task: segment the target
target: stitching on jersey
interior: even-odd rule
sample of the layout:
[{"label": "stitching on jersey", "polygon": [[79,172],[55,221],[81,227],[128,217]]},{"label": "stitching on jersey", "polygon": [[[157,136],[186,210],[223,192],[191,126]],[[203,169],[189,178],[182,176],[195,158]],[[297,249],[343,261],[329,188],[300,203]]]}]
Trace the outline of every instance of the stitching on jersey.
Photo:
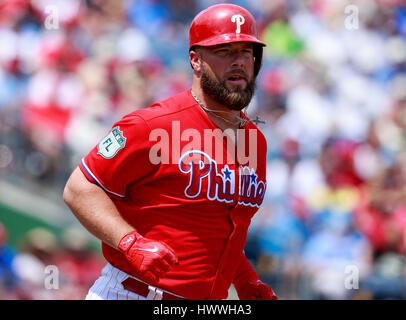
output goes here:
[{"label": "stitching on jersey", "polygon": [[83,157],[82,161],[81,161],[83,166],[86,171],[99,186],[103,188],[103,190],[104,190],[112,194],[121,198],[125,198],[126,197],[125,195],[121,195],[112,191],[111,191],[104,187],[104,186],[96,177],[91,171],[86,164]]}]

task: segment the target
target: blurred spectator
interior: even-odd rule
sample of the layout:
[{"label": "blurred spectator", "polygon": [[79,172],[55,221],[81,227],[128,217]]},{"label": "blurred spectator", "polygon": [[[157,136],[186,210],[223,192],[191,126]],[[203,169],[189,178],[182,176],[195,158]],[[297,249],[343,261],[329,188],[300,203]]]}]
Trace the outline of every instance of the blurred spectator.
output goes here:
[{"label": "blurred spectator", "polygon": [[373,266],[373,272],[367,277],[363,279],[360,284],[360,293],[369,295],[369,299],[380,300],[384,300],[393,299],[402,300],[406,299],[406,286],[405,275],[406,277],[405,259],[404,255],[389,252],[380,256],[376,260]]},{"label": "blurred spectator", "polygon": [[21,249],[19,253],[15,258],[13,262],[13,269],[21,281],[19,287],[19,298],[24,299],[47,300],[53,298],[53,292],[45,287],[45,272],[47,265],[54,265],[53,256],[58,251],[57,238],[49,231],[42,228],[37,228],[29,231],[21,244]]},{"label": "blurred spectator", "polygon": [[75,227],[69,227],[59,239],[51,232],[43,228],[37,228],[30,230],[22,241],[20,251],[16,253],[9,268],[16,279],[14,286],[9,290],[5,296],[6,299],[63,300],[79,300],[84,299],[90,285],[98,278],[105,263],[100,256],[100,253],[90,249],[88,236],[82,230]]},{"label": "blurred spectator", "polygon": [[18,277],[13,268],[13,262],[15,258],[16,254],[15,250],[7,244],[7,231],[3,224],[0,221],[0,300],[12,298],[14,294],[19,281]]},{"label": "blurred spectator", "polygon": [[62,248],[55,257],[55,264],[59,269],[61,278],[60,285],[60,289],[58,293],[60,299],[84,299],[87,293],[89,288],[100,275],[102,269],[105,265],[105,261],[101,257],[99,253],[92,252],[89,247],[89,239],[84,230],[77,227],[71,227],[66,230],[62,236]]},{"label": "blurred spectator", "polygon": [[347,268],[355,267],[357,271],[358,282],[368,276],[371,266],[371,252],[370,247],[364,236],[357,231],[353,229],[350,212],[339,212],[329,211],[324,213],[324,225],[318,230],[314,232],[306,243],[303,251],[302,262],[302,272],[307,273],[310,277],[310,283],[307,294],[309,294],[308,298],[317,299],[347,299],[352,298],[353,292],[353,287],[345,288],[347,274],[346,273]]},{"label": "blurred spectator", "polygon": [[354,211],[354,216],[356,220],[359,230],[367,236],[374,249],[375,255],[378,256],[386,252],[392,252],[406,255],[406,184],[405,157],[403,156],[396,159],[396,161],[392,166],[382,170],[377,176],[366,184],[363,197]]}]

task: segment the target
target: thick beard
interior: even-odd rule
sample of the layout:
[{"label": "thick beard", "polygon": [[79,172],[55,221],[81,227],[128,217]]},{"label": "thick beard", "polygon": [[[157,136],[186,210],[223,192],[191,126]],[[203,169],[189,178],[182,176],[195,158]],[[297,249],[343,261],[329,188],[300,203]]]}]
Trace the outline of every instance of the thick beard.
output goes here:
[{"label": "thick beard", "polygon": [[211,78],[204,66],[202,64],[201,69],[201,87],[204,93],[219,103],[228,107],[229,109],[239,111],[246,107],[250,102],[254,94],[256,87],[256,81],[255,77],[250,80],[247,84],[245,89],[242,89],[239,85],[232,89],[227,88],[226,81],[220,81],[220,80]]}]

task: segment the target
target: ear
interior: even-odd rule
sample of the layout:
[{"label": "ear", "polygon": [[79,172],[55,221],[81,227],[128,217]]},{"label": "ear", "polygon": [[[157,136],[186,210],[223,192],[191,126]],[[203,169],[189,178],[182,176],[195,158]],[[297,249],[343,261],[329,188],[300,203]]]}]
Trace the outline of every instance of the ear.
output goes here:
[{"label": "ear", "polygon": [[194,50],[190,50],[189,53],[189,58],[192,69],[196,72],[200,72],[201,70],[201,62],[200,55]]}]

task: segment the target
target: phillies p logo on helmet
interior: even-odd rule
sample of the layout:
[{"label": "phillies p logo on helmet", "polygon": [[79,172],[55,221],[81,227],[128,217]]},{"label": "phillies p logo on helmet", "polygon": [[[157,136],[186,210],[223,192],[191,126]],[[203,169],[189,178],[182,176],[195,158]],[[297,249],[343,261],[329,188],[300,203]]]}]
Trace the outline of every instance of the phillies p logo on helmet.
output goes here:
[{"label": "phillies p logo on helmet", "polygon": [[231,16],[231,21],[234,23],[236,23],[236,30],[235,32],[239,34],[240,32],[241,34],[241,24],[242,26],[245,22],[245,18],[242,15],[238,14]]}]

